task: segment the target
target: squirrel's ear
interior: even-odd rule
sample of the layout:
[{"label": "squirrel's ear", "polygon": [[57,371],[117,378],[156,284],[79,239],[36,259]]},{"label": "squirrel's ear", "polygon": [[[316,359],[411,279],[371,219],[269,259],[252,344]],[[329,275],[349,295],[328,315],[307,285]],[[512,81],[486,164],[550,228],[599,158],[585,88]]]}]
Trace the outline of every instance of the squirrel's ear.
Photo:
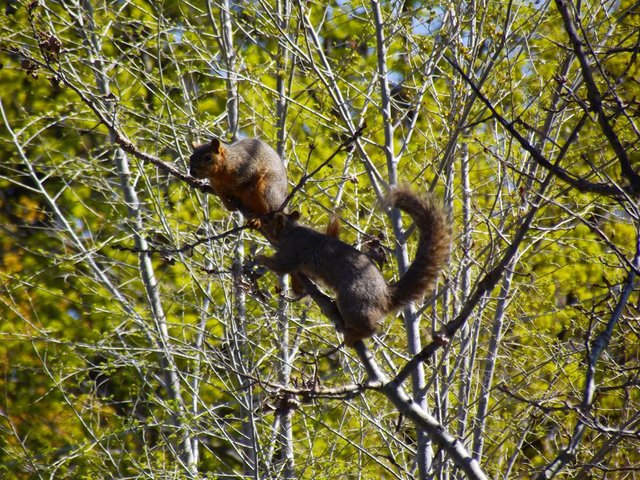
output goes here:
[{"label": "squirrel's ear", "polygon": [[301,215],[299,211],[295,211],[289,214],[289,218],[293,221],[297,221],[300,219]]},{"label": "squirrel's ear", "polygon": [[277,235],[283,228],[286,222],[286,216],[281,212],[277,212],[272,215],[270,222],[271,222],[273,233]]},{"label": "squirrel's ear", "polygon": [[210,144],[210,149],[212,153],[218,155],[222,153],[223,149],[222,142],[217,138],[213,138]]},{"label": "squirrel's ear", "polygon": [[194,149],[194,150],[200,145],[194,140],[192,140],[191,143],[192,149]]}]

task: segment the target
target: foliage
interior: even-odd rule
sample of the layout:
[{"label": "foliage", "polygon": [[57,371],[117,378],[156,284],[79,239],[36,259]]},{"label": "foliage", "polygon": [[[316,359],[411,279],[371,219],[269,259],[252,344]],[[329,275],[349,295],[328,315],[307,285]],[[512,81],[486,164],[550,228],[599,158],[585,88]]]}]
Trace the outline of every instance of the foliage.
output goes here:
[{"label": "foliage", "polygon": [[[638,234],[639,14],[636,2],[349,2],[308,3],[296,2],[36,2],[10,1],[0,22],[0,75],[3,122],[0,143],[0,472],[4,478],[210,478],[242,476],[268,478],[477,478],[636,477],[639,461]],[[291,301],[286,282],[253,266],[253,255],[271,248],[258,233],[246,230],[211,240],[243,221],[185,178],[192,140],[256,136],[272,144],[286,161],[291,186],[320,165],[363,126],[362,135],[301,186],[291,203],[307,224],[323,228],[332,212],[340,212],[343,240],[377,256],[387,279],[393,279],[415,252],[415,234],[407,238],[395,213],[376,208],[389,184],[408,183],[415,192],[434,190],[452,210],[457,235],[450,264],[433,298],[387,319],[366,349],[391,379],[422,351],[437,345],[425,366],[414,367],[407,387],[416,407],[437,421],[437,431],[451,434],[476,470],[471,470],[389,394],[358,349],[323,355],[342,341],[331,322],[310,299]]]}]

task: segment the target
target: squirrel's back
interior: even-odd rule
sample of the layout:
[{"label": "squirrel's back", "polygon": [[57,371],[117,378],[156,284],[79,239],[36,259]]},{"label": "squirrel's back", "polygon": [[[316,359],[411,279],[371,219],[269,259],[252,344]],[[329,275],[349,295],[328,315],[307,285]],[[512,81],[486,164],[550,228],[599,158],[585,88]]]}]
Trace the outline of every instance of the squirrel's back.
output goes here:
[{"label": "squirrel's back", "polygon": [[273,174],[286,178],[286,173],[282,159],[272,147],[260,139],[254,138],[246,138],[224,146],[226,158],[238,168],[243,168],[248,169],[254,167],[258,167],[262,170],[270,170]]}]

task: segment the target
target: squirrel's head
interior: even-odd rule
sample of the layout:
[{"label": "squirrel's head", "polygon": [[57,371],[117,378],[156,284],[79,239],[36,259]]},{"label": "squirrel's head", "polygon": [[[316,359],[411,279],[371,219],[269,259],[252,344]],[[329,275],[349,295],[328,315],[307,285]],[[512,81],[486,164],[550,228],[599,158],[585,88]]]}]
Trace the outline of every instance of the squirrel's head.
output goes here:
[{"label": "squirrel's head", "polygon": [[263,216],[261,220],[262,230],[269,241],[276,243],[284,231],[296,225],[300,217],[300,213],[297,211],[291,212],[293,213],[276,212]]},{"label": "squirrel's head", "polygon": [[214,138],[211,142],[203,144],[198,146],[194,146],[194,150],[189,159],[189,172],[191,176],[198,178],[209,178],[211,174],[220,164],[221,160],[224,160],[225,150],[223,144],[218,138]]}]

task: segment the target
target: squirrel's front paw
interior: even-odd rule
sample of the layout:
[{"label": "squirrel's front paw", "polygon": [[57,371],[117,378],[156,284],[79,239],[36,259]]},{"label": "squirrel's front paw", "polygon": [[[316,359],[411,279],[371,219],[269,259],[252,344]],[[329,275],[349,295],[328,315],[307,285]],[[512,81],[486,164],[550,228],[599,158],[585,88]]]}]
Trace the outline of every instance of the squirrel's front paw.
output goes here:
[{"label": "squirrel's front paw", "polygon": [[251,218],[246,221],[246,224],[250,229],[259,230],[262,228],[262,223],[260,219],[261,218]]}]

